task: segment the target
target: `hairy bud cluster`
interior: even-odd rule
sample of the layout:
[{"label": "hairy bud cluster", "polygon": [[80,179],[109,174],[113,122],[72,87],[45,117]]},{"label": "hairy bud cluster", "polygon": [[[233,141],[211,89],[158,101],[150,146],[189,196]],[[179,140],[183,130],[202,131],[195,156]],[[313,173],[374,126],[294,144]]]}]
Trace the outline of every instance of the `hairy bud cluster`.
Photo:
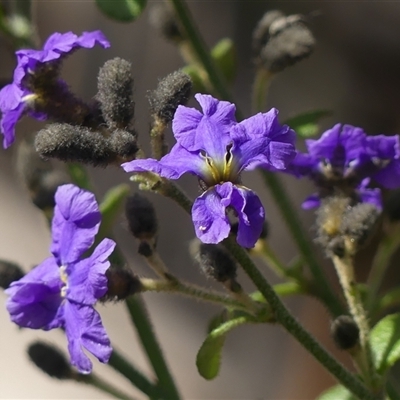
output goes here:
[{"label": "hairy bud cluster", "polygon": [[189,99],[192,86],[192,82],[190,77],[182,71],[178,70],[168,75],[160,81],[156,90],[149,93],[149,101],[152,113],[154,115],[160,119],[166,124],[172,121],[176,110],[179,105],[185,105]]},{"label": "hairy bud cluster", "polygon": [[5,260],[0,260],[0,287],[3,289],[7,289],[11,284],[11,283],[20,279],[25,275],[22,268],[17,264],[13,262]]},{"label": "hairy bud cluster", "polygon": [[360,248],[364,246],[376,227],[381,212],[373,205],[369,203],[361,203],[353,204],[350,198],[337,196],[325,198],[317,211],[317,217],[318,235],[317,240],[325,249],[329,256],[333,254],[339,257],[343,257],[346,255],[354,255]]},{"label": "hairy bud cluster", "polygon": [[37,367],[50,376],[54,378],[61,379],[70,379],[73,372],[68,361],[64,355],[60,350],[53,346],[45,342],[38,341],[29,345],[27,352],[30,359]]},{"label": "hairy bud cluster", "polygon": [[279,72],[303,59],[311,54],[315,45],[315,39],[306,24],[305,17],[301,15],[294,15],[286,16],[281,12],[277,10],[273,10],[266,13],[257,25],[253,33],[253,48],[256,55],[256,64],[273,73]]},{"label": "hairy bud cluster", "polygon": [[207,244],[203,243],[198,240],[193,240],[190,246],[190,252],[192,257],[199,265],[202,271],[206,276],[214,279],[219,282],[235,281],[236,277],[236,266],[235,262],[229,254],[229,253],[219,246],[212,244]]},{"label": "hairy bud cluster", "polygon": [[[35,145],[37,152],[44,158],[55,158],[65,161],[76,161],[95,166],[105,166],[112,163],[119,163],[132,160],[137,152],[137,135],[131,124],[134,116],[133,85],[133,79],[131,73],[131,64],[127,61],[120,58],[116,58],[106,62],[99,72],[98,79],[98,92],[96,96],[97,103],[90,105],[81,106],[81,102],[77,100],[75,103],[67,102],[64,98],[74,98],[65,84],[61,86],[60,81],[56,80],[57,85],[51,86],[53,93],[46,92],[41,98],[47,99],[40,102],[43,112],[59,123],[50,124],[36,135]],[[43,87],[47,87],[45,83],[41,84],[35,83],[36,92]],[[41,76],[44,74],[36,74],[36,79]],[[63,98],[57,101],[58,96]]]}]

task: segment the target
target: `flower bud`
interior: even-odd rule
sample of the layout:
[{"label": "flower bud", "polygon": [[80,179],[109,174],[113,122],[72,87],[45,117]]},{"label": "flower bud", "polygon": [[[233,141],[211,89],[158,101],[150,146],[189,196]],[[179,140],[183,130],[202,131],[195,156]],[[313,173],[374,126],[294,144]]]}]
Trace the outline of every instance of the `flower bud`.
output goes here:
[{"label": "flower bud", "polygon": [[156,213],[152,203],[144,196],[137,193],[127,196],[125,207],[125,213],[130,231],[134,237],[140,240],[145,240],[153,238],[156,236],[158,229],[158,223]]},{"label": "flower bud", "polygon": [[11,284],[11,283],[20,279],[25,275],[23,269],[16,263],[4,260],[0,260],[0,287],[3,289],[7,289]]},{"label": "flower bud", "polygon": [[55,347],[47,343],[41,341],[37,341],[29,345],[27,352],[30,359],[37,367],[50,376],[54,378],[61,379],[70,379],[72,376],[72,370],[68,361],[64,355]]},{"label": "flower bud", "polygon": [[178,70],[168,75],[160,81],[156,90],[149,93],[149,101],[152,113],[166,124],[172,121],[176,110],[179,105],[185,105],[189,99],[192,86],[191,80],[189,76],[180,70]]},{"label": "flower bud", "polygon": [[348,350],[352,348],[358,344],[359,338],[359,329],[357,325],[351,317],[346,315],[341,315],[334,320],[331,325],[331,334],[336,344],[340,349],[344,350]]},{"label": "flower bud", "polygon": [[128,127],[134,116],[135,106],[133,99],[133,78],[131,72],[131,63],[118,57],[106,62],[100,70],[98,77],[98,91],[96,98],[99,102],[103,117],[110,129],[114,129],[118,127],[124,129]]},{"label": "flower bud", "polygon": [[108,138],[103,137],[100,133],[91,131],[87,128],[82,126],[74,126],[67,124],[50,124],[36,134],[35,144],[36,150],[43,158],[56,158],[66,162],[73,161],[96,166],[105,166],[114,162],[120,162],[126,159],[131,159],[137,151],[136,140],[136,136],[128,132],[122,133],[120,131]]},{"label": "flower bud", "polygon": [[139,278],[135,275],[129,269],[112,266],[106,271],[107,283],[108,289],[106,295],[100,300],[103,302],[113,300],[122,300],[141,291],[142,286]]},{"label": "flower bud", "polygon": [[217,245],[211,244],[205,244],[196,239],[191,242],[190,251],[192,257],[199,265],[202,271],[206,276],[214,279],[219,282],[235,281],[236,275],[236,264],[227,251]]},{"label": "flower bud", "polygon": [[315,40],[311,32],[305,22],[305,18],[301,15],[295,15],[285,16],[279,11],[276,10],[267,12],[257,25],[253,33],[253,47],[257,55],[256,63],[272,73],[277,73],[292,65],[310,55],[314,48],[315,44]]}]

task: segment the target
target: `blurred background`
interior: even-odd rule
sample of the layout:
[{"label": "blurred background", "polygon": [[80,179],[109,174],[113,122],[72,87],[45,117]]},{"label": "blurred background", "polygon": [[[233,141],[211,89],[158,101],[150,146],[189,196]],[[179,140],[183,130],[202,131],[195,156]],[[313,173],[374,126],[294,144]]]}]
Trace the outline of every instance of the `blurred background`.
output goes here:
[{"label": "blurred background", "polygon": [[[333,110],[333,115],[322,123],[325,129],[338,122],[360,125],[369,133],[399,133],[400,53],[400,4],[392,2],[315,2],[198,0],[187,2],[208,45],[212,46],[223,37],[232,37],[237,47],[238,73],[234,88],[235,100],[248,116],[250,112],[251,87],[254,76],[251,48],[251,33],[263,12],[277,8],[288,14],[312,14],[310,25],[317,40],[316,50],[312,56],[279,74],[270,87],[268,105],[279,108],[281,121],[300,112],[321,108]],[[183,397],[187,399],[313,399],[325,388],[334,383],[330,376],[278,326],[247,326],[239,328],[229,335],[224,350],[220,376],[210,383],[200,377],[195,366],[196,353],[204,339],[208,320],[219,311],[217,307],[170,295],[144,294],[157,333]],[[96,77],[99,69],[105,61],[117,56],[129,60],[134,68],[136,110],[135,125],[144,149],[148,148],[149,113],[146,92],[156,88],[159,79],[182,66],[183,62],[176,48],[157,33],[149,23],[149,9],[157,2],[149,1],[145,13],[134,23],[124,24],[111,21],[102,15],[92,0],[78,1],[38,0],[35,11],[39,35],[43,42],[53,32],[102,30],[111,43],[111,49],[80,50],[67,59],[63,68],[63,77],[79,95],[88,100],[96,93]],[[3,305],[0,309],[0,398],[53,399],[99,399],[108,397],[94,389],[73,383],[52,380],[29,363],[25,350],[30,341],[40,338],[54,342],[66,351],[66,341],[60,331],[47,332],[20,330],[10,322]],[[41,212],[32,205],[15,172],[15,146],[0,152],[0,258],[16,261],[27,270],[48,256],[49,232]],[[214,286],[201,275],[188,254],[188,243],[194,235],[191,219],[170,200],[149,195],[156,207],[160,221],[159,250],[173,273],[183,279],[208,286]],[[145,371],[151,371],[139,346],[123,304],[98,307],[113,344]],[[257,174],[244,176],[245,184],[257,191],[264,202],[271,228],[270,243],[285,262],[297,254],[277,210]],[[334,347],[329,337],[329,319],[322,306],[311,299],[297,298],[288,304],[306,326],[334,352]],[[114,232],[132,266],[141,276],[153,276],[138,255],[136,242],[128,233],[122,215]],[[119,169],[90,169],[99,197],[114,184],[128,181],[128,176]],[[284,181],[297,207],[312,189],[312,185],[284,176]],[[109,368],[95,361],[95,371],[139,398],[143,396]],[[16,59],[0,43],[0,79],[11,79]],[[18,124],[17,133],[18,138],[41,128],[41,123],[27,119]],[[181,183],[190,195],[197,196],[196,178],[184,177]],[[312,239],[313,212],[299,211],[308,233]],[[331,266],[320,253],[319,257],[332,281],[336,282]],[[251,285],[241,275],[239,281],[251,291]],[[351,368],[348,357],[338,356]],[[0,292],[0,302],[4,305],[5,295]],[[171,134],[167,139],[172,146],[173,139]]]}]

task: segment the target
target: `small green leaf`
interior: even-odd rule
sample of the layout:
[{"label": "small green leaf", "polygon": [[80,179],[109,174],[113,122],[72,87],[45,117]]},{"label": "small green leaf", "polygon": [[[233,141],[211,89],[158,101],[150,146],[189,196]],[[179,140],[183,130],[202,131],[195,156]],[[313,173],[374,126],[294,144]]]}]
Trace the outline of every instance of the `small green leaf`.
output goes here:
[{"label": "small green leaf", "polygon": [[232,83],[236,75],[236,51],[234,43],[230,38],[224,38],[215,45],[211,51],[211,55],[217,67],[218,67],[228,83]]},{"label": "small green leaf", "polygon": [[220,367],[221,361],[222,350],[225,340],[226,333],[219,335],[215,335],[214,336],[212,332],[206,339],[203,343],[197,355],[196,360],[196,364],[199,372],[202,377],[208,380],[212,380],[218,375]]},{"label": "small green leaf", "polygon": [[196,359],[196,365],[201,376],[208,380],[212,380],[218,375],[221,363],[222,350],[225,340],[226,335],[229,331],[238,326],[252,321],[250,316],[243,315],[225,322],[220,325],[209,333],[199,350]]},{"label": "small green leaf", "polygon": [[326,391],[321,394],[318,398],[318,400],[357,400],[357,398],[352,395],[346,388],[340,385],[337,385],[330,388]]},{"label": "small green leaf", "polygon": [[122,22],[131,22],[135,20],[143,11],[146,5],[146,0],[96,0],[97,5],[102,12],[107,16],[112,19]]},{"label": "small green leaf", "polygon": [[285,121],[285,124],[289,125],[297,134],[299,136],[303,138],[307,138],[312,137],[318,134],[319,128],[318,121],[322,118],[331,115],[331,111],[327,110],[316,110],[307,112],[300,114]]},{"label": "small green leaf", "polygon": [[378,372],[382,374],[397,362],[400,358],[400,314],[398,313],[387,316],[377,323],[371,332],[370,340],[372,352],[373,352],[375,360],[375,364]]}]

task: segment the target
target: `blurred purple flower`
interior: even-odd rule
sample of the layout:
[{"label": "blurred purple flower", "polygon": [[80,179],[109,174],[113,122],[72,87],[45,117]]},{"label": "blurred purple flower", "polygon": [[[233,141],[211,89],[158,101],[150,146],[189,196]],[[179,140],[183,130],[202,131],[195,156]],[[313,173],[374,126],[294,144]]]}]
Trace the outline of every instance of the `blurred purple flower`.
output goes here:
[{"label": "blurred purple flower", "polygon": [[94,355],[102,362],[107,362],[112,352],[109,339],[102,324],[99,314],[93,307],[97,300],[106,294],[107,288],[107,279],[105,274],[110,265],[108,258],[116,245],[111,239],[104,239],[87,259],[81,256],[92,246],[100,224],[101,217],[98,206],[93,194],[85,191],[71,184],[59,186],[55,196],[56,203],[52,225],[52,242],[50,250],[52,255],[32,270],[20,280],[12,283],[6,292],[9,296],[6,306],[12,321],[22,327],[47,330],[58,328],[65,329],[72,364],[82,373],[91,373],[92,363],[84,353],[83,347]]},{"label": "blurred purple flower", "polygon": [[325,131],[319,140],[306,140],[308,154],[298,153],[287,171],[299,177],[307,176],[315,182],[319,189],[319,193],[311,196],[303,203],[303,208],[307,209],[319,206],[321,197],[337,193],[342,195],[355,196],[357,201],[370,203],[380,208],[382,207],[381,193],[379,189],[367,188],[371,179],[386,188],[393,189],[400,186],[400,146],[398,136],[387,136],[383,135],[367,136],[362,129],[354,126],[337,124],[332,129]]},{"label": "blurred purple flower", "polygon": [[195,200],[192,210],[192,216],[197,237],[205,243],[219,243],[229,235],[231,227],[227,213],[227,208],[234,209],[239,221],[237,240],[240,245],[249,248],[253,247],[261,233],[265,216],[264,209],[257,195],[240,183],[240,172],[260,167],[275,171],[285,169],[295,156],[294,138],[296,133],[287,126],[281,126],[277,120],[278,110],[272,109],[266,113],[260,113],[239,123],[235,120],[235,105],[228,102],[218,100],[209,95],[197,94],[195,97],[202,107],[203,113],[195,109],[183,106],[179,106],[175,114],[172,127],[177,142],[170,152],[160,160],[150,159],[134,160],[121,165],[126,172],[139,172],[150,171],[168,179],[176,179],[188,172],[199,177],[205,192]]},{"label": "blurred purple flower", "polygon": [[17,60],[17,65],[14,71],[13,82],[0,90],[0,109],[2,116],[0,123],[0,132],[4,135],[3,144],[3,148],[7,148],[15,141],[15,125],[26,111],[32,117],[36,119],[42,120],[46,119],[46,115],[40,112],[35,111],[34,101],[40,97],[40,93],[35,93],[28,81],[34,75],[40,73],[58,75],[60,61],[77,48],[93,48],[96,43],[107,49],[110,45],[101,31],[84,32],[80,37],[71,32],[63,33],[55,33],[48,38],[44,45],[42,50],[31,50],[33,49],[20,50],[16,52]]}]

